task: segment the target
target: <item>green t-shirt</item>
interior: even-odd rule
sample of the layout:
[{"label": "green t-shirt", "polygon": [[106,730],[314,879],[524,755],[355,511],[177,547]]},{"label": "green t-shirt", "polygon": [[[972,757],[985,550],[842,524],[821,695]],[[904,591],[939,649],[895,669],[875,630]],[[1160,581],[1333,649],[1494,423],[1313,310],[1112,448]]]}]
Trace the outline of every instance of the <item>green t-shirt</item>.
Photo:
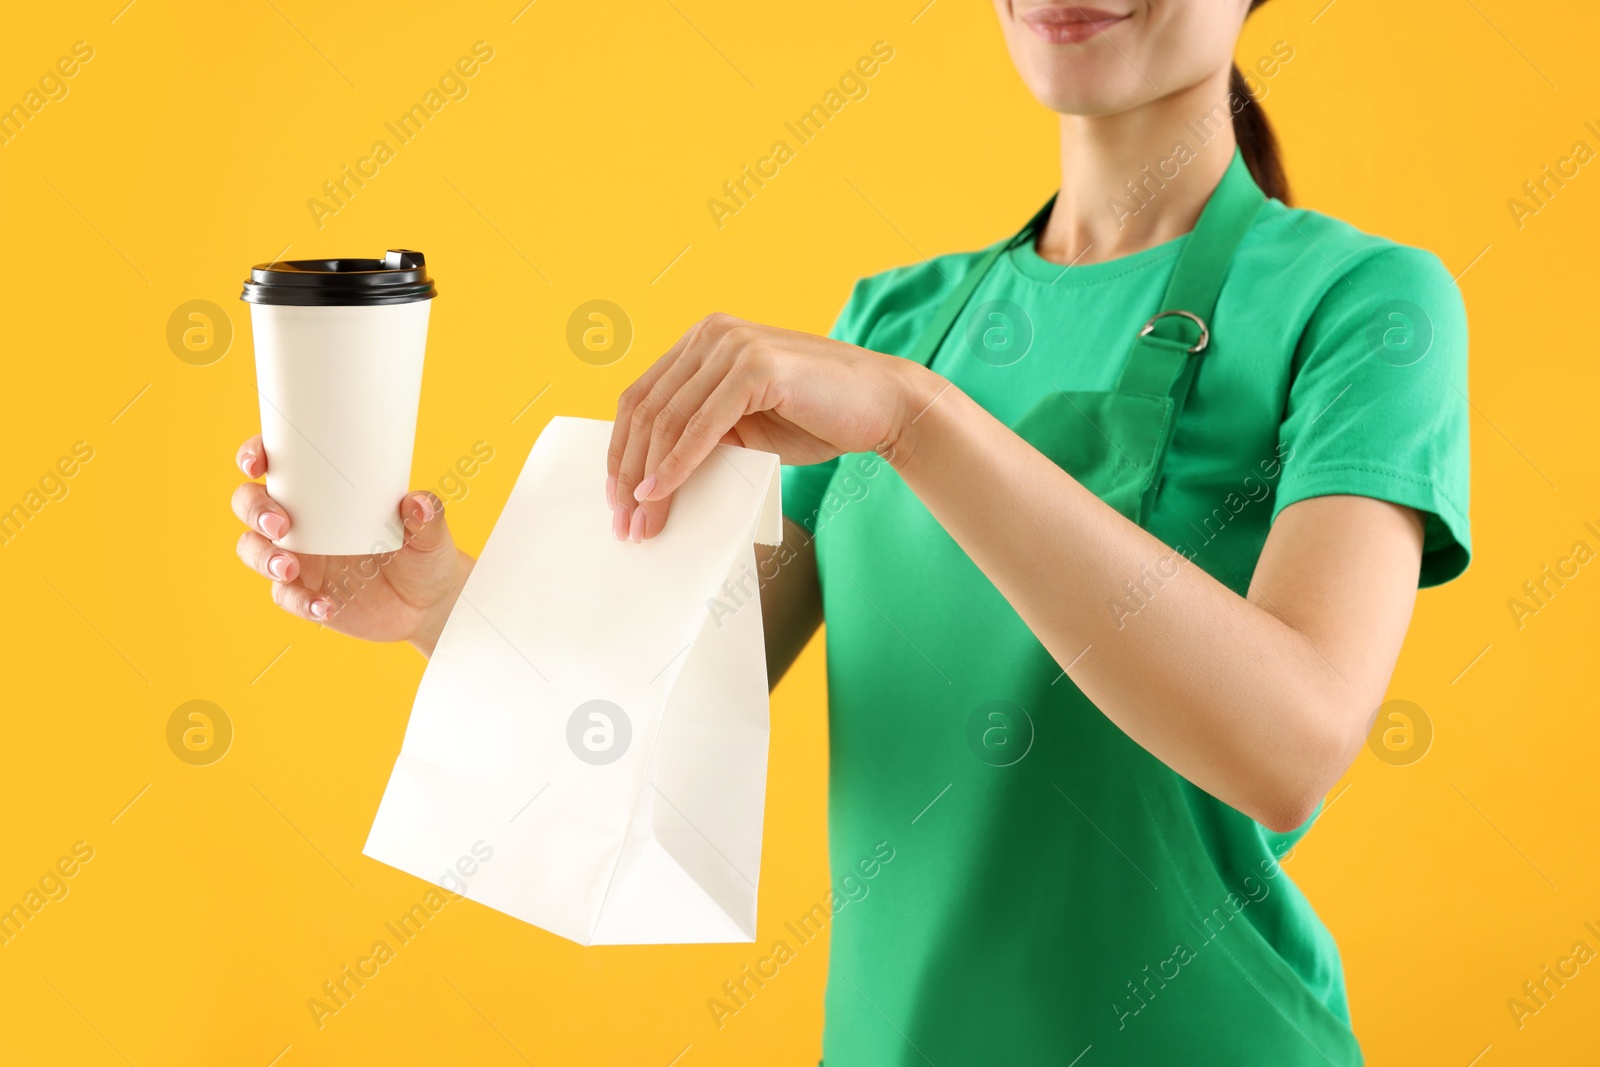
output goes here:
[{"label": "green t-shirt", "polygon": [[[940,574],[895,573],[893,557],[934,558],[942,529],[902,518],[919,507],[889,465],[868,454],[783,471],[783,511],[816,536],[827,624],[830,704],[830,859],[835,872],[853,872],[862,856],[897,854],[834,918],[824,1048],[827,1065],[1069,1062],[1091,1043],[1096,1064],[1141,1062],[1156,1050],[1222,1048],[1198,998],[1202,980],[1150,983],[1151,972],[1225,967],[1223,957],[1253,959],[1263,1017],[1215,1021],[1215,1026],[1283,1027],[1289,1016],[1277,1004],[1298,998],[1328,1029],[1302,1034],[1319,1062],[1355,1062],[1340,960],[1332,937],[1276,862],[1305,831],[1278,835],[1182,780],[1184,831],[1067,856],[1052,827],[1130,802],[1125,796],[1071,795],[1071,739],[1051,717],[1050,698],[1070,686],[1041,648],[983,652],[978,663],[940,664],[926,652],[974,623],[967,603],[938,597]],[[1178,425],[1147,528],[1242,596],[1273,520],[1285,506],[1315,496],[1352,493],[1415,508],[1426,517],[1422,586],[1453,579],[1469,562],[1465,310],[1451,275],[1434,255],[1362,233],[1338,220],[1268,201],[1236,252],[1212,320],[1213,336]],[[1186,236],[1117,260],[1067,268],[1041,259],[1028,241],[999,258],[934,357],[932,367],[1009,426],[1051,391],[1113,390],[1135,332],[1157,308]],[[982,255],[969,252],[891,271],[859,281],[831,336],[881,353],[907,354],[943,299]],[[1212,920],[1200,917],[1185,931],[1143,930],[1119,901],[1156,890],[1131,876],[1181,837],[1244,903],[1230,949],[1203,951]],[[969,712],[995,695],[1030,705],[1032,760],[1022,759],[1007,779],[974,777]],[[1074,954],[1087,951],[1083,928],[1108,925],[1117,932],[1094,952],[1127,951],[1126,989],[1074,981]],[[1058,915],[1066,900],[1097,900],[1090,914]],[[1193,965],[1168,954],[1183,939]],[[1073,806],[1049,809],[1052,787]]]}]

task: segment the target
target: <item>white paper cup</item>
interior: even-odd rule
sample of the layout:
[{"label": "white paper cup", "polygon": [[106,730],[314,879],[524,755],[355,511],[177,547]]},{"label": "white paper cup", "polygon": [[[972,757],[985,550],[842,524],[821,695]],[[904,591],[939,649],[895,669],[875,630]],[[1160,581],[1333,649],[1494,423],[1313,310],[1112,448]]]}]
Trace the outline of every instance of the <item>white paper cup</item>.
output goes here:
[{"label": "white paper cup", "polygon": [[292,528],[274,544],[299,553],[326,555],[357,555],[395,551],[404,537],[398,507],[409,487],[429,313],[434,290],[420,253],[394,250],[383,260],[361,259],[288,261],[254,267],[242,298],[250,303],[264,448],[268,459],[266,490],[289,514]]}]

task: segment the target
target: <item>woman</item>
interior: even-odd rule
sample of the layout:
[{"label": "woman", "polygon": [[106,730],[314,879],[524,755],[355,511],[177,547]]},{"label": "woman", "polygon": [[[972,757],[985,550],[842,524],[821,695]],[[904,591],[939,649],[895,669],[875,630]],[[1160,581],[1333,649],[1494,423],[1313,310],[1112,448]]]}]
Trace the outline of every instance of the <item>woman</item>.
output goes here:
[{"label": "woman", "polygon": [[[1336,944],[1279,864],[1359,751],[1395,665],[1418,588],[1452,579],[1468,564],[1464,311],[1450,276],[1434,256],[1367,235],[1318,213],[1291,209],[1272,133],[1231,60],[1248,0],[1101,0],[1111,8],[996,0],[1017,69],[1039,100],[1060,115],[1062,179],[1059,195],[1011,240],[862,280],[828,339],[714,316],[698,324],[621,396],[607,476],[616,537],[642,541],[661,532],[675,491],[721,440],[780,454],[789,534],[763,595],[772,678],[780,677],[826,615],[831,709],[830,850],[840,875],[887,841],[896,858],[834,923],[824,1051],[829,1067],[863,1064],[1358,1064]],[[298,558],[271,545],[289,517],[253,482],[236,493],[241,558],[268,577],[281,607],[362,638],[411,641],[428,654],[473,561],[452,544],[437,499],[423,492],[401,502],[410,543],[356,599],[334,613],[331,578],[355,559]],[[268,463],[254,437],[239,458],[253,479]]]}]

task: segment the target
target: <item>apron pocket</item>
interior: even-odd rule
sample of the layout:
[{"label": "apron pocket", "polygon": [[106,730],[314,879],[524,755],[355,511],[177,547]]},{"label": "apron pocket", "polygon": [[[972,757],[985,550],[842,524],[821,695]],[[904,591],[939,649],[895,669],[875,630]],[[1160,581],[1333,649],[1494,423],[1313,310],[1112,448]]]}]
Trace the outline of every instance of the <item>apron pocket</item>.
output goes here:
[{"label": "apron pocket", "polygon": [[1141,506],[1147,491],[1152,488],[1152,472],[1166,438],[1174,402],[1170,397],[1118,392],[1057,392],[1045,396],[1010,428],[1109,505],[1135,522],[1141,522]]}]

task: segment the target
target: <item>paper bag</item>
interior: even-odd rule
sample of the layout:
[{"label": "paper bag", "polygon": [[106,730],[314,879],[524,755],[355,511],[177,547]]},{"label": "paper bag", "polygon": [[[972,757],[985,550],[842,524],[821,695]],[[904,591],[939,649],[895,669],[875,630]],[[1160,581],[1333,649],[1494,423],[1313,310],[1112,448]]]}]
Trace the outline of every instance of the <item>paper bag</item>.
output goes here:
[{"label": "paper bag", "polygon": [[603,486],[611,423],[558,417],[541,434],[443,632],[419,688],[402,746],[364,850],[366,855],[581,944],[748,942],[754,940],[768,745],[768,692],[754,543],[779,544],[782,529],[776,456],[720,444],[675,496],[666,530],[643,545],[614,540]]}]

